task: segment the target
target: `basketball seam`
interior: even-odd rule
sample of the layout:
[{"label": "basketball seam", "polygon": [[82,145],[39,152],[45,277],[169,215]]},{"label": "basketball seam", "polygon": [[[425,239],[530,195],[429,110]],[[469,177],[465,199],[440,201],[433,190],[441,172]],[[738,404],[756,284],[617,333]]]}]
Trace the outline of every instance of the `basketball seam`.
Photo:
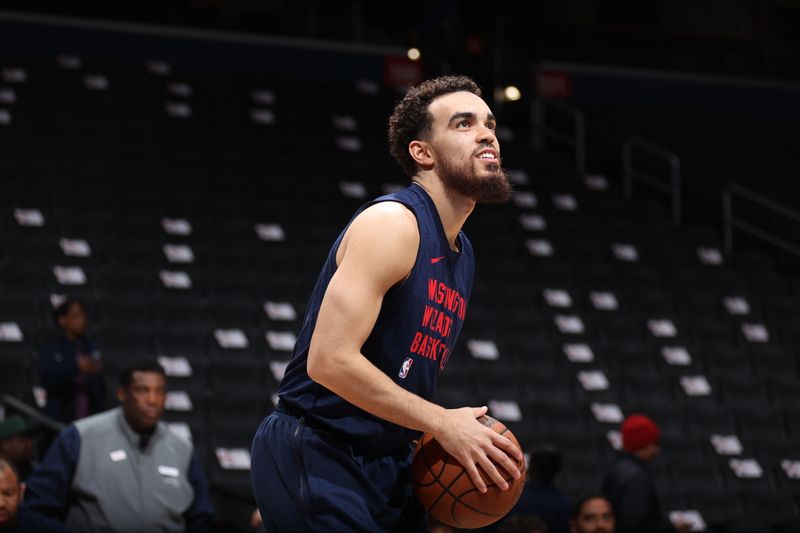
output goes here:
[{"label": "basketball seam", "polygon": [[[455,513],[456,505],[459,503],[468,509],[476,513],[491,517],[499,517],[504,515],[500,513],[490,513],[479,509],[463,501],[462,502],[462,497],[478,490],[477,487],[473,487],[457,496],[450,491],[448,486],[447,494],[448,493],[455,499],[451,505],[450,513],[452,520],[458,524],[461,522],[456,518]],[[503,431],[497,434],[502,435],[510,430],[506,426]],[[487,485],[487,488],[498,486],[494,481],[493,483]],[[455,478],[457,479],[464,474],[464,470]]]},{"label": "basketball seam", "polygon": [[492,517],[500,517],[504,515],[501,513],[491,513],[478,509],[471,505],[462,501],[460,497],[456,497],[454,501],[451,506],[451,516],[454,522],[460,525],[460,521],[455,517],[455,509],[456,505],[460,503],[461,505],[474,512],[485,516]]},{"label": "basketball seam", "polygon": [[427,510],[431,509],[441,500],[444,495],[449,495],[455,499],[458,497],[449,489],[467,472],[462,468],[461,472],[451,481],[449,485],[446,485],[439,480],[438,481],[443,490],[435,500],[430,505]]},{"label": "basketball seam", "polygon": [[420,453],[422,454],[422,458],[425,464],[426,468],[434,477],[433,481],[429,484],[424,484],[418,483],[415,479],[414,482],[417,486],[428,487],[436,483],[438,483],[443,486],[444,486],[440,479],[446,468],[447,458],[449,458],[449,454],[445,454],[445,457],[442,466],[441,470],[437,475],[433,470],[431,465],[427,457],[426,452],[424,445],[420,447]]}]

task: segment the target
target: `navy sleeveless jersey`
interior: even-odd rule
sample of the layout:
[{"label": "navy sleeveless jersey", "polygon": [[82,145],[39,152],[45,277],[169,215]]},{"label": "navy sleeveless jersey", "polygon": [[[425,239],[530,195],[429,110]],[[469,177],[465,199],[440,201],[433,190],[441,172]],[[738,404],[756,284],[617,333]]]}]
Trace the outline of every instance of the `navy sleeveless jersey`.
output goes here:
[{"label": "navy sleeveless jersey", "polygon": [[[386,293],[375,326],[362,348],[362,354],[400,386],[428,400],[434,401],[438,373],[446,364],[463,324],[474,275],[474,259],[471,245],[463,232],[458,235],[458,253],[449,247],[435,204],[421,186],[413,184],[407,188],[378,198],[360,208],[353,218],[371,205],[385,201],[399,202],[412,211],[416,217],[420,238],[416,261],[409,277]],[[343,437],[361,448],[389,454],[403,450],[419,433],[378,418],[357,407],[310,379],[307,373],[307,357],[321,302],[336,268],[336,252],[347,229],[345,228],[334,243],[316,283],[295,348],[278,393],[281,401],[302,412],[313,424]],[[349,376],[343,375],[339,378],[346,381]]]}]

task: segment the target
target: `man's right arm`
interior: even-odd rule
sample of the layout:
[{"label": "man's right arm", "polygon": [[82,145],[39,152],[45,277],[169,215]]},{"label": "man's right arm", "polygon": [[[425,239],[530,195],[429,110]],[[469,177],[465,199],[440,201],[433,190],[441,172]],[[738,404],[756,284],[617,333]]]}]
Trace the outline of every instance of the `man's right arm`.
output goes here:
[{"label": "man's right arm", "polygon": [[62,431],[53,443],[42,461],[27,481],[24,499],[26,506],[38,512],[62,521],[66,518],[68,508],[69,494],[80,452],[80,436],[75,426],[71,425]]},{"label": "man's right arm", "polygon": [[307,370],[311,378],[356,406],[376,416],[402,426],[433,434],[443,447],[463,465],[476,486],[483,491],[487,488],[479,473],[479,466],[503,489],[507,484],[492,460],[517,477],[520,473],[508,453],[521,460],[521,452],[506,438],[479,423],[476,419],[487,412],[485,408],[444,409],[402,388],[369,361],[360,351],[375,324],[385,293],[393,286],[405,279],[413,267],[419,243],[419,233],[414,215],[404,207],[389,201],[369,207],[355,219],[348,230],[337,253],[338,267],[327,288],[319,313],[309,352]]}]

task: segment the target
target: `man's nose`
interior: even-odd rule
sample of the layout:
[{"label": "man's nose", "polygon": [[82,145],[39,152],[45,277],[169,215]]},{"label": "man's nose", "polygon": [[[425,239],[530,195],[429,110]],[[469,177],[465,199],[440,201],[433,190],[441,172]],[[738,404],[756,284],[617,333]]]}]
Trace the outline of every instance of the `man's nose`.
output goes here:
[{"label": "man's nose", "polygon": [[490,128],[484,125],[480,128],[477,141],[480,143],[487,144],[497,147],[497,141],[495,132],[493,128]]}]

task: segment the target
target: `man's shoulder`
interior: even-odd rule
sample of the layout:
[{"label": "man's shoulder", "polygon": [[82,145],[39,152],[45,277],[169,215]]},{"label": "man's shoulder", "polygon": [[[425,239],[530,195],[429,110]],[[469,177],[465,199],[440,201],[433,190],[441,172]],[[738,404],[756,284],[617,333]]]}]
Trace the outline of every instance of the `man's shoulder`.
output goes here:
[{"label": "man's shoulder", "polygon": [[396,268],[405,272],[405,265],[412,266],[420,240],[420,233],[415,215],[404,206],[395,202],[383,202],[371,206],[363,211],[354,219],[345,232],[341,246],[337,253],[342,259],[348,256],[361,265],[369,265],[377,271],[378,267],[387,267],[386,273]]},{"label": "man's shoulder", "polygon": [[369,219],[372,222],[387,222],[397,224],[409,225],[416,229],[417,221],[414,209],[408,204],[392,198],[385,198],[387,199],[378,200],[363,209],[354,219],[359,220]]},{"label": "man's shoulder", "polygon": [[359,211],[356,217],[360,216],[367,211],[382,213],[391,216],[398,216],[403,217],[417,225],[417,218],[422,211],[426,211],[433,207],[432,203],[429,197],[420,186],[412,184],[411,185],[393,192],[373,199],[362,207]]},{"label": "man's shoulder", "polygon": [[40,350],[43,353],[49,353],[58,351],[62,350],[66,347],[69,347],[69,343],[65,336],[58,334],[54,334],[47,337]]},{"label": "man's shoulder", "polygon": [[630,454],[625,453],[620,455],[617,460],[616,464],[621,466],[621,467],[639,470],[642,471],[645,469],[645,466],[640,459]]},{"label": "man's shoulder", "polygon": [[81,435],[88,431],[106,431],[111,425],[115,423],[117,414],[120,408],[114,408],[109,410],[86,417],[76,421],[72,424],[78,431]]},{"label": "man's shoulder", "polygon": [[170,428],[169,425],[162,421],[158,421],[158,430],[165,442],[174,447],[176,451],[182,454],[192,454],[194,449],[192,441]]},{"label": "man's shoulder", "polygon": [[622,455],[617,460],[608,475],[619,482],[625,482],[635,478],[647,477],[647,472],[645,467],[638,461],[634,458],[626,455]]}]

